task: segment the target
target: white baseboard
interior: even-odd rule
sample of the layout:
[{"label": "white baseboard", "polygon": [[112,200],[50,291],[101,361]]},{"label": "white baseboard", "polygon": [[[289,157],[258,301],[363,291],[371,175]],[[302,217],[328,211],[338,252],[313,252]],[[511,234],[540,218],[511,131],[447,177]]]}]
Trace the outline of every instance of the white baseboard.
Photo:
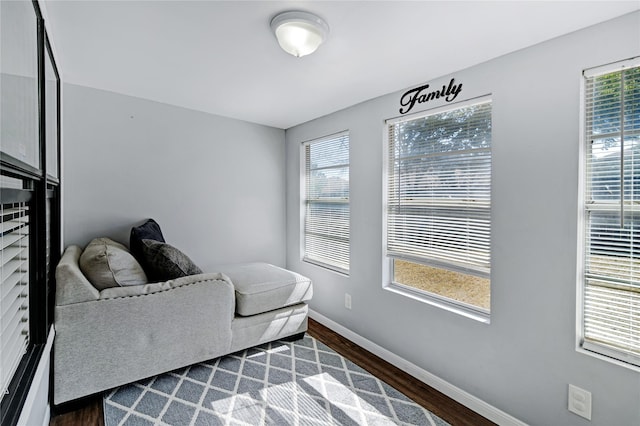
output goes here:
[{"label": "white baseboard", "polygon": [[498,425],[511,426],[527,426],[526,424],[510,415],[427,371],[348,329],[313,310],[309,310],[309,316],[313,319],[348,339],[426,384],[439,391]]}]

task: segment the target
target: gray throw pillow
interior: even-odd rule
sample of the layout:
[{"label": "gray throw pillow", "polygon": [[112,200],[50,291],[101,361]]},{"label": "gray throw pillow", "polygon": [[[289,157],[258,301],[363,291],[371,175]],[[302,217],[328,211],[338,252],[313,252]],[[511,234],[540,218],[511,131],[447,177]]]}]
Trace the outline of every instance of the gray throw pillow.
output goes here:
[{"label": "gray throw pillow", "polygon": [[112,287],[137,285],[149,283],[147,277],[142,267],[125,246],[108,238],[96,238],[90,242],[81,255],[79,261],[80,268],[83,273],[96,289],[101,290]]},{"label": "gray throw pillow", "polygon": [[147,273],[150,278],[155,281],[164,281],[190,275],[201,274],[202,270],[185,254],[178,249],[166,243],[148,239],[142,239],[142,252]]}]

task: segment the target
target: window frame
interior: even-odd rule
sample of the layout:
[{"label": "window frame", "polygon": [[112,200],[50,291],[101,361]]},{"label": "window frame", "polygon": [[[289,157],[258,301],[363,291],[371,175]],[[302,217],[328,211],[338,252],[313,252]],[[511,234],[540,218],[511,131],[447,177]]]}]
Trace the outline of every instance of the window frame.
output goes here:
[{"label": "window frame", "polygon": [[[493,105],[492,95],[488,94],[476,97],[414,113],[409,115],[396,117],[385,120],[383,128],[383,227],[382,240],[383,250],[383,289],[412,299],[486,324],[490,324],[490,311],[480,307],[422,290],[394,281],[394,260],[403,260],[432,267],[465,274],[470,274],[490,279],[490,271],[486,274],[475,273],[466,268],[458,268],[452,265],[445,264],[435,261],[427,261],[410,257],[393,256],[388,252],[389,192],[389,179],[391,171],[390,163],[391,159],[389,154],[390,134],[389,127],[395,123],[417,119],[479,104],[486,103]],[[491,218],[491,201],[489,201],[489,214]],[[492,155],[493,147],[493,140],[489,151]],[[491,197],[493,190],[492,184],[489,192]],[[493,182],[493,168],[490,175]],[[489,247],[489,255],[493,252]],[[490,235],[489,240],[490,245],[492,240]]]},{"label": "window frame", "polygon": [[[35,167],[5,152],[0,152],[0,174],[9,178],[21,180],[23,189],[2,190],[0,198],[3,204],[18,200],[29,200],[29,341],[26,352],[23,356],[8,386],[8,391],[0,403],[0,423],[4,426],[17,424],[21,414],[38,366],[44,353],[52,328],[55,290],[54,271],[61,254],[61,206],[60,202],[61,180],[60,176],[61,128],[61,89],[58,69],[37,0],[30,1],[33,8],[37,34],[36,39],[37,71],[36,82],[38,95],[36,100],[38,113],[36,120],[38,130],[35,140],[39,167]],[[53,134],[55,151],[55,161],[58,177],[51,176],[47,169],[47,143],[46,129],[47,119],[55,121],[56,127]],[[48,64],[54,76],[55,103],[49,105],[56,109],[51,115],[46,103],[45,68]],[[50,62],[44,60],[47,54]]]},{"label": "window frame", "polygon": [[[348,163],[335,167],[347,167],[350,175],[350,137],[349,130],[344,130],[321,137],[308,140],[302,142],[300,150],[300,172],[301,176],[300,195],[300,217],[301,221],[300,228],[300,261],[323,268],[349,277],[350,271],[350,261],[351,257],[350,250],[351,246],[350,241],[351,224],[350,205],[350,196],[346,199],[326,199],[323,201],[346,205],[348,209],[348,229],[349,237],[346,243],[348,247],[347,268],[344,268],[336,264],[308,257],[306,243],[307,234],[306,230],[307,224],[307,213],[309,204],[308,193],[307,156],[307,147],[317,143],[326,142],[332,140],[337,140],[345,137],[348,145],[347,150],[349,161]],[[323,202],[319,199],[314,202]]]},{"label": "window frame", "polygon": [[[640,67],[640,56],[632,58],[590,68],[583,70],[580,80],[579,159],[578,171],[579,175],[578,184],[577,244],[576,281],[576,319],[575,348],[577,352],[603,360],[616,365],[636,371],[640,371],[640,356],[638,356],[620,351],[603,343],[592,342],[586,338],[585,321],[586,315],[585,311],[586,307],[585,297],[587,284],[587,259],[589,246],[588,241],[590,231],[588,211],[604,211],[610,209],[605,208],[598,210],[596,203],[588,204],[587,195],[590,184],[589,172],[587,163],[590,152],[588,144],[593,138],[587,134],[587,78],[613,73],[626,69]],[[598,203],[604,206],[608,203]]]}]

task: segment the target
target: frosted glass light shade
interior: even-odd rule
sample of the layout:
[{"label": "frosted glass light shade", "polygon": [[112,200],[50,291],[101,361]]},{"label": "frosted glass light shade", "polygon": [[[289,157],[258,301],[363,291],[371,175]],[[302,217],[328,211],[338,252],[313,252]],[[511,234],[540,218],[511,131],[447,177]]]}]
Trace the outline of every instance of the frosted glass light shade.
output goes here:
[{"label": "frosted glass light shade", "polygon": [[294,56],[301,57],[314,52],[325,40],[329,32],[329,28],[325,21],[311,13],[298,11],[291,11],[282,13],[274,17],[271,22],[271,27],[282,49]]}]

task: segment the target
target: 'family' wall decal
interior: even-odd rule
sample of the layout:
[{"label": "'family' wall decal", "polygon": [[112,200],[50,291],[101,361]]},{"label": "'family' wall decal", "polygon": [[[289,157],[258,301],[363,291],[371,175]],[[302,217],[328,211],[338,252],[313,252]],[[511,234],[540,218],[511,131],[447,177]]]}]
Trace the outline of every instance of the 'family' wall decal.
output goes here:
[{"label": "'family' wall decal", "polygon": [[413,108],[416,103],[420,104],[425,102],[443,97],[447,103],[454,100],[462,90],[462,83],[454,84],[455,80],[453,77],[449,83],[448,87],[443,85],[441,90],[437,90],[430,92],[422,92],[430,87],[428,84],[409,90],[403,94],[400,100],[400,105],[406,108],[400,108],[399,112],[402,114],[406,114]]}]

